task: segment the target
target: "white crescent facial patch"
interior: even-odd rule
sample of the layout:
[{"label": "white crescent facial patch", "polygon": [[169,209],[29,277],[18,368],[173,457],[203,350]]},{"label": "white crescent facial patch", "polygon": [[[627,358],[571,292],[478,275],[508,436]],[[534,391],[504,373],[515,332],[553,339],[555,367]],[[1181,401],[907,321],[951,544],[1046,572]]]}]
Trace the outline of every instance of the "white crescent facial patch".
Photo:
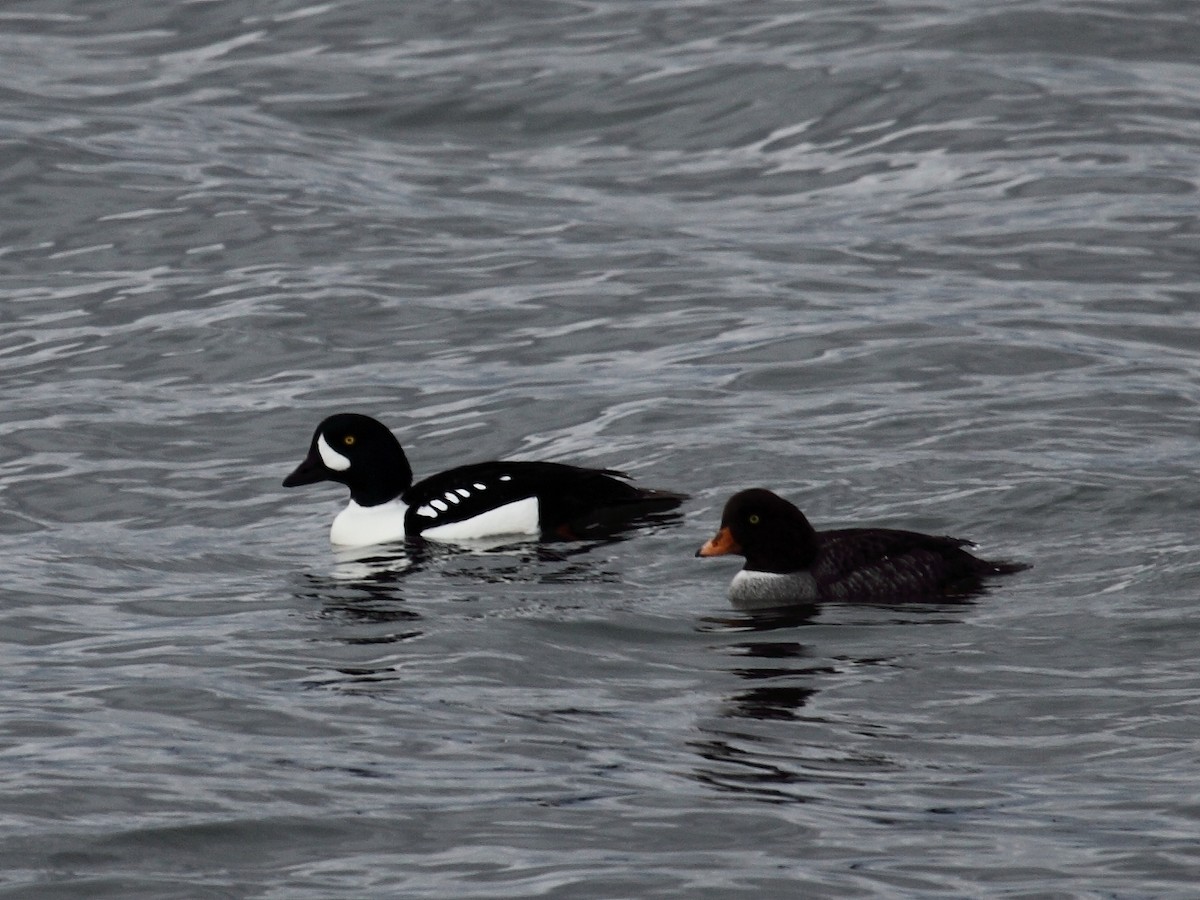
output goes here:
[{"label": "white crescent facial patch", "polygon": [[325,439],[324,434],[318,435],[317,448],[323,463],[328,468],[334,471],[347,471],[351,466],[351,461],[345,456],[339,453],[332,448]]}]

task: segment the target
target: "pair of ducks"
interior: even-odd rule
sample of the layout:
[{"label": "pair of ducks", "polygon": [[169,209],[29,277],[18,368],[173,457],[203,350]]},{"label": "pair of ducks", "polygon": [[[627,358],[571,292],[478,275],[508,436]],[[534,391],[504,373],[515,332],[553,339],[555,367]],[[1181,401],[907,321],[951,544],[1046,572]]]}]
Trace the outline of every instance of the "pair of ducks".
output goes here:
[{"label": "pair of ducks", "polygon": [[[398,440],[385,425],[366,415],[340,413],[323,420],[314,433],[307,456],[283,482],[285,488],[329,480],[346,485],[352,494],[348,506],[334,519],[330,537],[335,545],[362,546],[413,537],[450,541],[468,541],[512,534],[576,540],[599,536],[681,505],[685,495],[637,487],[621,472],[536,461],[495,461],[457,467],[414,483],[411,467]],[[766,489],[747,489],[732,496],[726,503],[717,534],[697,551],[697,556],[742,555],[747,560],[730,587],[730,600],[739,608],[769,608],[805,601],[858,599],[881,600],[925,597],[976,585],[983,576],[1006,574],[1026,568],[1023,564],[979,559],[964,549],[970,541],[891,529],[861,527],[817,532],[797,507]]]}]

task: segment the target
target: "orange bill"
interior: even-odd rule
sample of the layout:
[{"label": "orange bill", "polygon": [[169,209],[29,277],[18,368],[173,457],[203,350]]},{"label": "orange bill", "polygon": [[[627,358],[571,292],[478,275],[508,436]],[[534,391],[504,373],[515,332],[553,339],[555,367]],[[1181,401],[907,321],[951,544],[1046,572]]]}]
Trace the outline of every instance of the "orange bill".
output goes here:
[{"label": "orange bill", "polygon": [[715,536],[703,545],[697,552],[697,556],[706,557],[741,553],[742,549],[733,536],[728,527],[721,527]]}]

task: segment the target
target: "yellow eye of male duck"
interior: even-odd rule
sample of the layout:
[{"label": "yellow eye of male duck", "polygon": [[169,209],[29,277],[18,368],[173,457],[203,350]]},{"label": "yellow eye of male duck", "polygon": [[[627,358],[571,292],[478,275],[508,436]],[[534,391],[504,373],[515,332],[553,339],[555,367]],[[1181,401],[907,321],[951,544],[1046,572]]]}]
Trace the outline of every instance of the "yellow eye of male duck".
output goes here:
[{"label": "yellow eye of male duck", "polygon": [[343,444],[346,446],[351,446],[355,443],[356,439],[354,435],[348,433],[343,439]]}]

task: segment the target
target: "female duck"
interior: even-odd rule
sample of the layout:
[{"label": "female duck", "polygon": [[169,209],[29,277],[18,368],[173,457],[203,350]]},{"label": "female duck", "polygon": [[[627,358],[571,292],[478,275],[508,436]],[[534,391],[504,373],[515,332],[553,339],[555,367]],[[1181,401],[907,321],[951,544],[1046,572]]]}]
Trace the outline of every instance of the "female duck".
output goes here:
[{"label": "female duck", "polygon": [[890,600],[919,598],[976,587],[983,576],[1006,574],[1027,568],[1025,564],[979,559],[962,548],[972,545],[967,540],[885,528],[851,528],[817,532],[797,507],[766,489],[748,489],[735,494],[726,502],[718,533],[698,550],[696,556],[743,555],[747,562],[731,583],[730,600],[742,609],[765,608],[826,599]]}]

